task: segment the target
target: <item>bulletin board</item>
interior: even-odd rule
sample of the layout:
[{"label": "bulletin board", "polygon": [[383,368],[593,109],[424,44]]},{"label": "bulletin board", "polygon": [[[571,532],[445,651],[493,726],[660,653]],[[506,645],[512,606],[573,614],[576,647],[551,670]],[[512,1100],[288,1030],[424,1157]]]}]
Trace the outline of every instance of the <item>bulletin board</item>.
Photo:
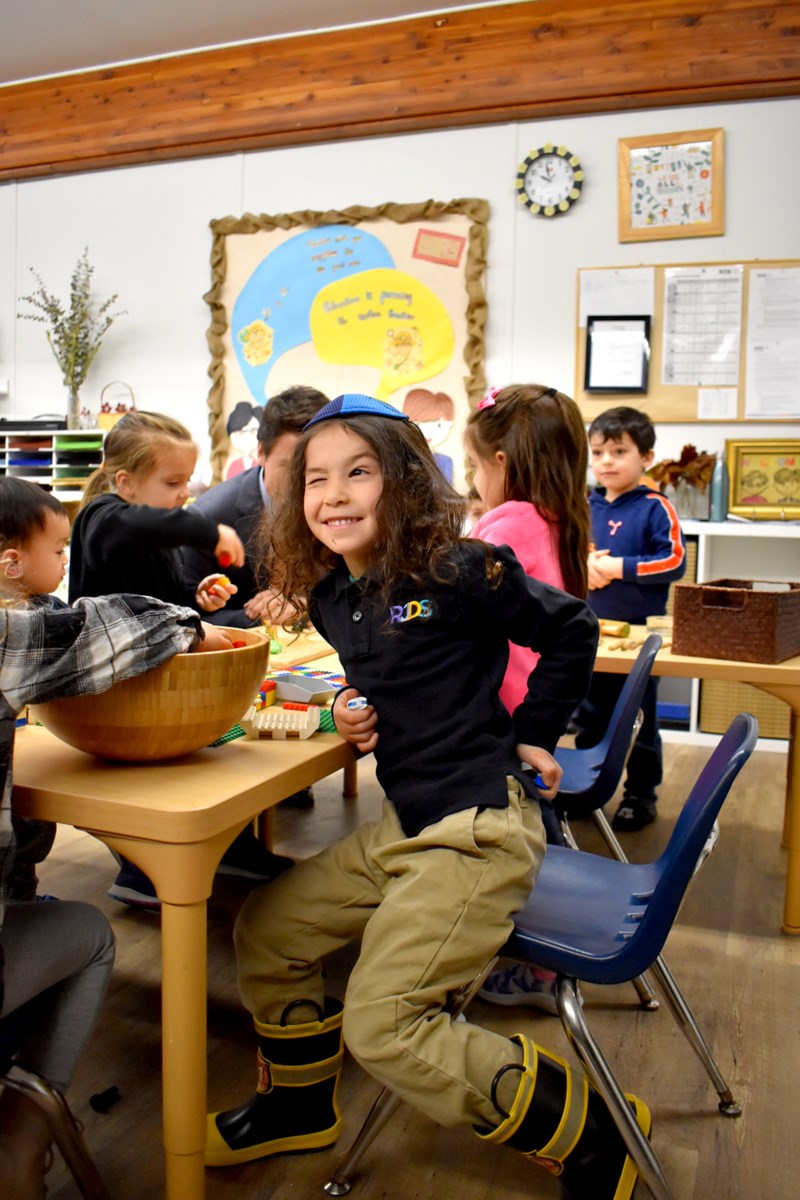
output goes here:
[{"label": "bulletin board", "polygon": [[[578,269],[575,397],[587,422],[608,408],[625,404],[646,412],[654,422],[699,422],[792,421],[800,419],[800,259],[691,263],[674,263],[650,266]],[[620,318],[620,327],[633,318],[649,317],[649,367],[646,390],[632,395],[630,389],[606,385],[602,391],[586,388],[587,318]],[[615,376],[613,339],[609,344],[606,382],[625,379],[625,345],[619,341],[620,367]]]}]

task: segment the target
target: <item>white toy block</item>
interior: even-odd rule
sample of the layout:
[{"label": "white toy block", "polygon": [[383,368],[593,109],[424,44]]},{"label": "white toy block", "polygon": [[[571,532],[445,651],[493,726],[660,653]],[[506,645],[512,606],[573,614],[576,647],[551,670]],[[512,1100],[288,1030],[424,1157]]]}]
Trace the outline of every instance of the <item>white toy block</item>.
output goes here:
[{"label": "white toy block", "polygon": [[248,739],[272,738],[277,739],[298,738],[307,739],[320,728],[320,709],[315,706],[304,710],[290,709],[274,706],[259,710],[252,704],[240,722]]}]

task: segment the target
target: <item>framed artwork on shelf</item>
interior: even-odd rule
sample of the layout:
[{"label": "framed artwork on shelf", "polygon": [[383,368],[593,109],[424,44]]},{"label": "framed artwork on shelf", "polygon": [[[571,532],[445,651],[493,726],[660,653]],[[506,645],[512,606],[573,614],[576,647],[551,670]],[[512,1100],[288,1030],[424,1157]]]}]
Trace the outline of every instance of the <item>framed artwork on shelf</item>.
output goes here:
[{"label": "framed artwork on shelf", "polygon": [[650,317],[646,315],[632,316],[587,316],[584,391],[615,393],[647,393],[650,355]]},{"label": "framed artwork on shelf", "polygon": [[726,456],[730,480],[729,514],[752,519],[779,520],[800,520],[800,439],[792,440],[726,440]]},{"label": "framed artwork on shelf", "polygon": [[719,128],[618,139],[619,241],[625,242],[724,235],[724,130]]}]

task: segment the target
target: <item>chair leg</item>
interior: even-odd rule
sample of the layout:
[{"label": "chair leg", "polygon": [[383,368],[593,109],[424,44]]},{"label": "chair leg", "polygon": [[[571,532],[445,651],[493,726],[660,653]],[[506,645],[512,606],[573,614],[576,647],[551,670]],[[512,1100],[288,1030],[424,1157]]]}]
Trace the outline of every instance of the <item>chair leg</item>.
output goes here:
[{"label": "chair leg", "polygon": [[[378,1096],[352,1144],[335,1169],[332,1177],[324,1186],[323,1191],[330,1196],[345,1196],[351,1189],[351,1178],[362,1156],[388,1122],[401,1103],[400,1099],[385,1087]],[[479,975],[453,993],[450,998],[449,1011],[453,1018],[458,1017],[467,1007],[482,986],[487,977],[497,964],[498,957],[494,956],[484,967]]]},{"label": "chair leg", "polygon": [[[596,825],[613,857],[621,862],[629,862],[602,809],[593,810],[592,816]],[[631,981],[639,998],[640,1006],[647,1011],[657,1011],[660,1006],[647,972]]]},{"label": "chair leg", "polygon": [[557,1003],[562,1023],[569,1040],[585,1069],[590,1081],[605,1102],[645,1185],[655,1200],[675,1200],[658,1161],[647,1138],[640,1129],[612,1071],[588,1028],[579,1002],[575,980],[559,976],[557,987]]},{"label": "chair leg", "polygon": [[659,956],[652,966],[652,970],[666,998],[673,1014],[687,1039],[702,1063],[719,1097],[719,1111],[727,1116],[734,1117],[741,1115],[743,1107],[735,1099],[726,1081],[720,1072],[693,1014],[663,957]]},{"label": "chair leg", "polygon": [[43,1077],[14,1063],[2,1079],[1,1083],[27,1096],[42,1110],[50,1125],[54,1139],[83,1197],[87,1200],[111,1200],[109,1195],[86,1146],[74,1115],[62,1095]]}]

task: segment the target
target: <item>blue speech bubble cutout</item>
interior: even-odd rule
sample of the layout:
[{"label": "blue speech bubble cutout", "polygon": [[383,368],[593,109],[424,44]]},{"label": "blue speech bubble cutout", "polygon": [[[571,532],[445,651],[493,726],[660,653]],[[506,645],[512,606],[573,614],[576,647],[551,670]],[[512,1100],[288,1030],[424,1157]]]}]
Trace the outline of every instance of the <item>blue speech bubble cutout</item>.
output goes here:
[{"label": "blue speech bubble cutout", "polygon": [[[309,315],[316,293],[337,279],[354,276],[362,271],[379,267],[394,267],[393,257],[379,238],[357,226],[329,225],[305,230],[284,242],[264,257],[244,285],[234,303],[231,321],[231,335],[238,365],[249,390],[257,403],[262,406],[269,395],[268,378],[272,369],[284,353],[311,340]],[[247,361],[240,333],[254,322],[263,322],[272,332],[272,349],[267,361],[254,365]]]}]

